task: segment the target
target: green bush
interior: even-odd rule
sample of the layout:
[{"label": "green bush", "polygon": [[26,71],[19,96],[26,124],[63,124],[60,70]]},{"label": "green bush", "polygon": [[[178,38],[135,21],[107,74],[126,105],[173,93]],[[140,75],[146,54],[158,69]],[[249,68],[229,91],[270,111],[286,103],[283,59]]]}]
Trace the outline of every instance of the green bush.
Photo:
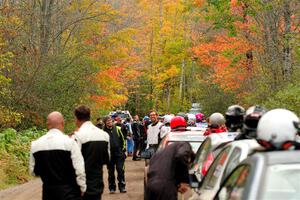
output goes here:
[{"label": "green bush", "polygon": [[1,164],[0,173],[0,189],[2,189],[15,184],[23,183],[29,180],[30,176],[28,172],[29,157],[30,145],[31,141],[36,139],[45,133],[45,130],[38,130],[35,128],[30,129],[18,132],[13,129],[7,129],[0,132],[0,166]]},{"label": "green bush", "polygon": [[290,110],[294,112],[299,116],[300,116],[300,88],[299,84],[290,84],[285,88],[276,93],[273,97],[270,97],[267,101],[263,103],[265,107],[269,109],[280,108],[285,108]]}]

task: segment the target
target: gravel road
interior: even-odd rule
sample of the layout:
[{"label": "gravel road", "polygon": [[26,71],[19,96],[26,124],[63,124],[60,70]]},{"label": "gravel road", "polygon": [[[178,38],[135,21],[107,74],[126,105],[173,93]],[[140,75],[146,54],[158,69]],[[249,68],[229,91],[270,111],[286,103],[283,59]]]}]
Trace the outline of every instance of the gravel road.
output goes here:
[{"label": "gravel road", "polygon": [[[105,190],[102,196],[102,200],[122,200],[126,199],[135,200],[143,200],[143,187],[144,165],[144,161],[133,161],[128,157],[125,163],[125,168],[126,184],[127,193],[122,194],[118,192],[114,194],[109,194],[107,186],[108,185],[107,180],[107,174],[106,167],[104,167]],[[0,200],[41,200],[41,182],[39,178],[18,186],[17,186],[4,190],[0,190]]]}]

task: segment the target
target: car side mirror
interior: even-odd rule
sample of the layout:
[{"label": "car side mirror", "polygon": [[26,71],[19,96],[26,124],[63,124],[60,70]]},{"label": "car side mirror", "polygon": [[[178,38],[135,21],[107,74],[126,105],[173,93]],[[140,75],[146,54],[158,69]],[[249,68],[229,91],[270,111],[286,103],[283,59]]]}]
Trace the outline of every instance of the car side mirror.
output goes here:
[{"label": "car side mirror", "polygon": [[189,174],[190,183],[190,187],[193,188],[199,188],[200,186],[200,184],[195,174]]}]

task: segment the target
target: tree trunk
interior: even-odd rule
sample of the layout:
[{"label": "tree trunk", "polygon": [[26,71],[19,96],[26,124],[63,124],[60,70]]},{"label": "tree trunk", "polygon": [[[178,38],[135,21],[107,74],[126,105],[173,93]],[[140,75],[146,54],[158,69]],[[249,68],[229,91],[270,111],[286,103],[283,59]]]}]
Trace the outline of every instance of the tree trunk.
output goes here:
[{"label": "tree trunk", "polygon": [[284,58],[283,63],[284,61],[283,68],[283,75],[285,80],[289,80],[292,74],[292,67],[291,48],[290,44],[291,30],[291,13],[290,4],[289,0],[284,0],[284,8],[283,12],[284,18],[284,46],[283,50]]}]

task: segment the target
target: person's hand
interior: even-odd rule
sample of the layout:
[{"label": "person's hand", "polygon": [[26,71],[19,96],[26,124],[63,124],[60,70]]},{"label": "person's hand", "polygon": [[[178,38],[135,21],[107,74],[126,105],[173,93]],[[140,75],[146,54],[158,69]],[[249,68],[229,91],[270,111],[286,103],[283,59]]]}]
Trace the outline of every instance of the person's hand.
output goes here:
[{"label": "person's hand", "polygon": [[189,187],[190,186],[186,183],[181,183],[178,188],[178,192],[182,193],[182,194],[188,191]]}]

